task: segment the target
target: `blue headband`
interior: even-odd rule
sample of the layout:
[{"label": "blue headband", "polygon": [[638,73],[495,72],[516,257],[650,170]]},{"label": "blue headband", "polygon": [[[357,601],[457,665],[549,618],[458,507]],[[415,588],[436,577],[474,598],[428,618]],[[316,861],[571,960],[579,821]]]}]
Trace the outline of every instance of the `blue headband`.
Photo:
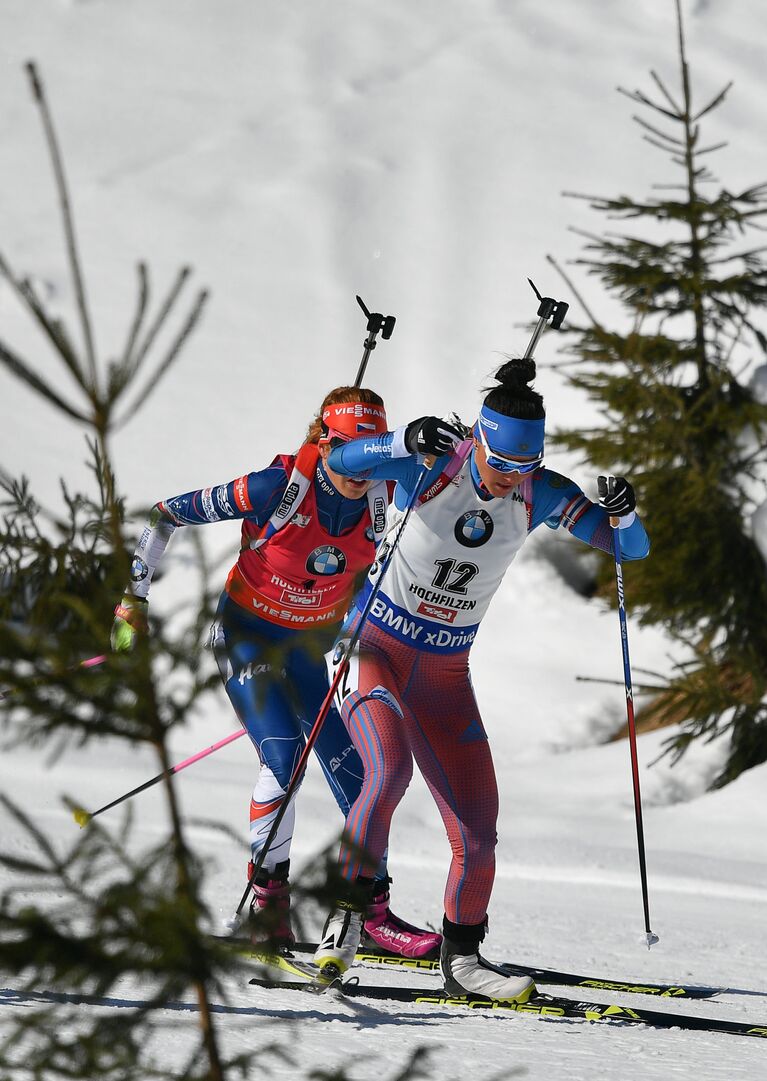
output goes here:
[{"label": "blue headband", "polygon": [[545,419],[525,420],[508,416],[482,405],[477,423],[481,425],[487,444],[500,455],[537,457],[543,453],[545,430]]}]

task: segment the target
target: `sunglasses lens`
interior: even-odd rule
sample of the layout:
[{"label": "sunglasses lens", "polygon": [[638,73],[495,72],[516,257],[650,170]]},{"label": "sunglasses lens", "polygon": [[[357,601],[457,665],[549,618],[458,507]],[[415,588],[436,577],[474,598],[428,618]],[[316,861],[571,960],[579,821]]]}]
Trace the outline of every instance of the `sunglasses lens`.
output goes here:
[{"label": "sunglasses lens", "polygon": [[486,458],[488,466],[497,471],[505,473],[513,473],[528,474],[541,466],[542,459],[526,463],[517,463],[489,454]]},{"label": "sunglasses lens", "polygon": [[501,458],[491,455],[486,456],[487,465],[496,471],[504,473],[508,473],[516,471],[513,465]]}]

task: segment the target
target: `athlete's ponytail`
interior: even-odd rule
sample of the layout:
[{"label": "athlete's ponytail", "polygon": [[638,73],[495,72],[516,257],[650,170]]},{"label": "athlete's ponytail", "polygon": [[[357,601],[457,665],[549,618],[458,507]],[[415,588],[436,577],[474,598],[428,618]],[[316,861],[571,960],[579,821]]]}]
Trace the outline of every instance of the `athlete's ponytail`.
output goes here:
[{"label": "athlete's ponytail", "polygon": [[529,386],[536,376],[536,362],[531,358],[509,358],[496,372],[494,378],[499,385],[484,388],[486,394],[484,405],[497,412],[508,416],[526,420],[545,419],[545,412],[542,396]]},{"label": "athlete's ponytail", "polygon": [[382,398],[375,392],[369,389],[350,386],[342,386],[331,390],[326,396],[308,429],[305,442],[317,444],[323,433],[323,427],[322,416],[325,409],[330,405],[342,403],[360,403],[379,406],[383,407],[384,403]]}]

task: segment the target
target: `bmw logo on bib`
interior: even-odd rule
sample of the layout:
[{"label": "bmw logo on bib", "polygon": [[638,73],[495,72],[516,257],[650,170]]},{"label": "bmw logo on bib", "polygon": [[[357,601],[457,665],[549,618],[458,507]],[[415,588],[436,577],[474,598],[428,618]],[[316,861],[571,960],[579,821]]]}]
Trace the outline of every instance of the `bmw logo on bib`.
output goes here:
[{"label": "bmw logo on bib", "polygon": [[477,509],[466,513],[459,518],[455,525],[454,536],[461,545],[472,548],[481,546],[487,542],[492,535],[494,528],[493,520],[487,512],[481,509]]},{"label": "bmw logo on bib", "polygon": [[134,558],[131,564],[130,573],[131,580],[134,582],[141,582],[146,578],[149,572],[147,564],[139,557],[134,557]]},{"label": "bmw logo on bib", "polygon": [[331,545],[324,545],[314,549],[309,555],[305,563],[306,568],[311,574],[319,576],[329,576],[343,573],[346,567],[346,557],[341,550]]}]

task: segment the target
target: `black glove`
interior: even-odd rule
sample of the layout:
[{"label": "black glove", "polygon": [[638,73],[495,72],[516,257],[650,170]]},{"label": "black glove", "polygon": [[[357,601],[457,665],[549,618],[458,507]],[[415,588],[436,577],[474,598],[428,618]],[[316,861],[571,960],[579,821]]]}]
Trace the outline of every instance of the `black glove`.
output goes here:
[{"label": "black glove", "polygon": [[636,509],[636,501],[634,490],[630,483],[623,477],[611,477],[599,476],[597,480],[598,484],[599,504],[611,517],[623,517]]},{"label": "black glove", "polygon": [[448,422],[432,416],[426,416],[413,421],[407,425],[404,435],[404,441],[409,453],[431,456],[441,456],[447,454],[459,443],[463,440],[463,436],[458,428]]}]

